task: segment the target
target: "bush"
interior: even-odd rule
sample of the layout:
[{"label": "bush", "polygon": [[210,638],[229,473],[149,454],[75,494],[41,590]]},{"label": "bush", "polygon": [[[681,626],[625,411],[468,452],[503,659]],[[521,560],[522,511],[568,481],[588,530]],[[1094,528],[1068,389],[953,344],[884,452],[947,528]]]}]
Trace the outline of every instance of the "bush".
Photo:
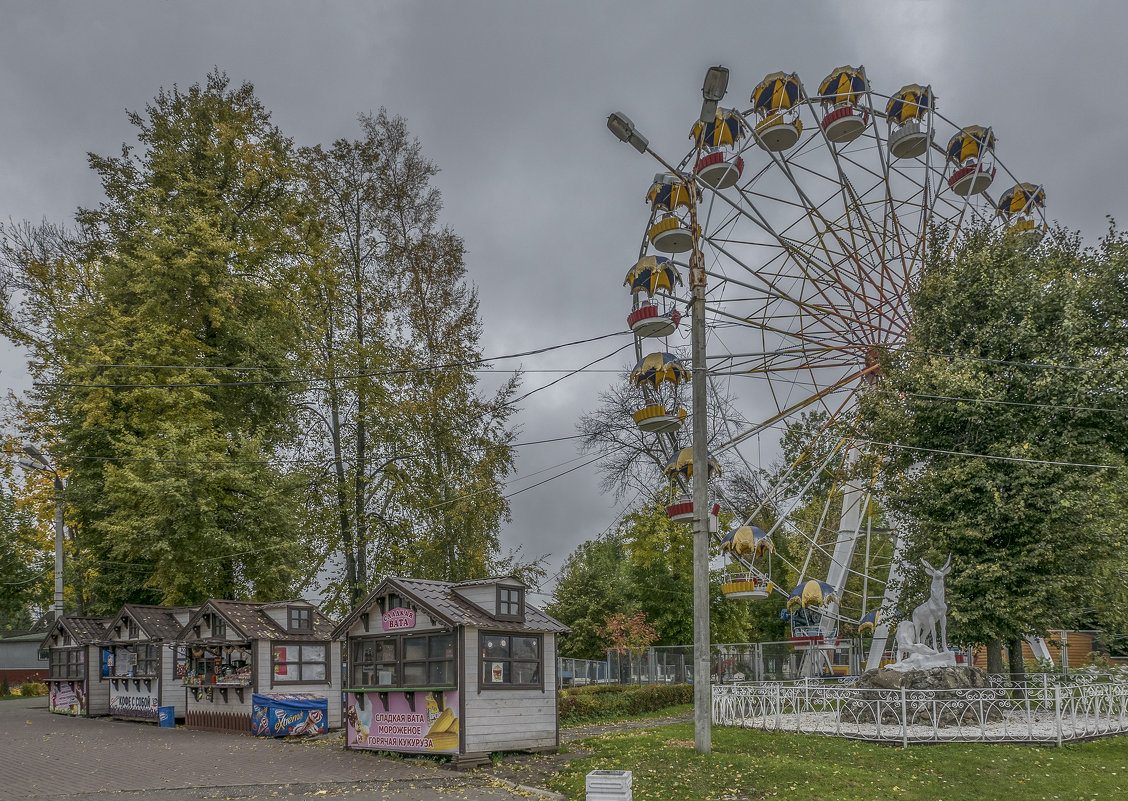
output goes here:
[{"label": "bush", "polygon": [[30,680],[22,683],[19,689],[22,697],[35,697],[47,695],[48,689],[45,683]]},{"label": "bush", "polygon": [[11,694],[11,689],[7,678],[8,677],[4,676],[0,678],[0,696],[6,696]]},{"label": "bush", "polygon": [[590,684],[561,690],[561,695],[587,695],[608,693],[621,692],[626,689],[629,689],[631,685],[605,684]]},{"label": "bush", "polygon": [[655,684],[651,685],[598,685],[562,691],[558,694],[558,710],[561,723],[620,718],[652,712],[673,705],[691,703],[693,699],[693,687],[688,684]]}]

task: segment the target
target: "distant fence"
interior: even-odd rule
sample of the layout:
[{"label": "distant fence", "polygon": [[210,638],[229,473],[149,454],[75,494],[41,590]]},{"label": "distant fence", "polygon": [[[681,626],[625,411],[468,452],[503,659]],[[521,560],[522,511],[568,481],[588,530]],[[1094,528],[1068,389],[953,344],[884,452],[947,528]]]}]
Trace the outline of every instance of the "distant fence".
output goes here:
[{"label": "distant fence", "polygon": [[592,684],[610,683],[608,662],[604,661],[564,658],[557,658],[557,675],[561,686],[581,686]]},{"label": "distant fence", "polygon": [[[805,677],[843,676],[860,672],[863,653],[860,640],[842,640],[836,647],[798,648],[791,641],[754,643],[716,644],[711,646],[711,682],[716,683],[795,680]],[[558,673],[561,686],[601,683],[636,684],[693,682],[693,647],[688,646],[654,646],[637,656],[608,650],[606,660],[558,659]]]},{"label": "distant fence", "polygon": [[806,680],[795,682],[768,682],[751,685],[714,685],[712,689],[712,715],[715,725],[828,735],[901,744],[944,742],[1032,742],[1052,744],[1128,732],[1128,683],[1113,678],[1072,680],[1057,675],[1043,674],[1035,681],[1011,682],[994,675],[989,688],[922,690],[882,690],[853,688],[850,681]]}]

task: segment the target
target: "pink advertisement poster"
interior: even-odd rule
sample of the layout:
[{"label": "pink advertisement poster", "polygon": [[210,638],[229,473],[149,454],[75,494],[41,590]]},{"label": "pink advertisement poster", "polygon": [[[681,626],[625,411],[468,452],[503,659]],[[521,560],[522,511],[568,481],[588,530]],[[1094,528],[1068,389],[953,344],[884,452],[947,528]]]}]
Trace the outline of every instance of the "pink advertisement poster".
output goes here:
[{"label": "pink advertisement poster", "polygon": [[458,753],[459,745],[458,690],[415,693],[415,710],[411,709],[405,693],[392,690],[386,693],[388,709],[384,709],[379,693],[346,693],[347,745],[353,748],[412,752]]},{"label": "pink advertisement poster", "polygon": [[52,681],[49,685],[49,708],[51,712],[78,716],[86,714],[86,703],[84,681]]}]

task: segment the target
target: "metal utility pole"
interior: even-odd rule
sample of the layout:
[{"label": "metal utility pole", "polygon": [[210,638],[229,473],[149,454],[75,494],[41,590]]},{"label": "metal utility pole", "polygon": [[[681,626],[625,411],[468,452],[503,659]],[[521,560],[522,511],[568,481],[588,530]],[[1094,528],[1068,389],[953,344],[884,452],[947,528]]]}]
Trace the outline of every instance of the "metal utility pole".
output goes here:
[{"label": "metal utility pole", "polygon": [[[695,749],[702,754],[711,752],[711,701],[709,529],[710,508],[708,493],[709,467],[707,436],[706,330],[705,325],[706,276],[701,248],[697,211],[697,173],[682,174],[649,148],[648,141],[625,115],[615,112],[607,120],[608,129],[621,141],[629,144],[639,152],[651,155],[673,175],[679,176],[688,196],[692,249],[690,258],[692,390],[692,468],[694,523],[693,538],[693,619],[694,637],[693,660]],[[700,116],[702,123],[713,119],[719,102],[727,91],[729,69],[719,66],[708,69],[702,89],[703,103]],[[698,140],[696,160],[700,160],[702,142]]]},{"label": "metal utility pole", "polygon": [[709,577],[709,512],[708,485],[709,471],[706,408],[707,402],[705,310],[706,278],[699,238],[695,181],[687,181],[690,199],[689,203],[692,243],[690,268],[691,314],[693,487],[694,530],[693,534],[694,714],[695,747],[698,753],[709,753],[711,749],[711,687]]},{"label": "metal utility pole", "polygon": [[27,468],[49,473],[53,476],[55,492],[55,584],[53,610],[56,620],[63,615],[64,567],[63,551],[64,533],[64,498],[65,484],[59,475],[51,466],[41,451],[33,445],[26,445],[23,450],[29,458],[20,458],[20,464]]}]

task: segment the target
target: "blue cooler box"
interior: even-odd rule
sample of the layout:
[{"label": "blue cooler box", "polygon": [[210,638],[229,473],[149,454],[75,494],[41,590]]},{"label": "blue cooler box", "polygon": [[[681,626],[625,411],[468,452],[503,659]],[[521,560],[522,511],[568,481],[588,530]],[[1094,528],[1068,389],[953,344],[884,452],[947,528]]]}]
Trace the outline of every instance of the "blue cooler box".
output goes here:
[{"label": "blue cooler box", "polygon": [[175,710],[173,706],[164,706],[158,708],[158,718],[160,727],[175,727]]}]

